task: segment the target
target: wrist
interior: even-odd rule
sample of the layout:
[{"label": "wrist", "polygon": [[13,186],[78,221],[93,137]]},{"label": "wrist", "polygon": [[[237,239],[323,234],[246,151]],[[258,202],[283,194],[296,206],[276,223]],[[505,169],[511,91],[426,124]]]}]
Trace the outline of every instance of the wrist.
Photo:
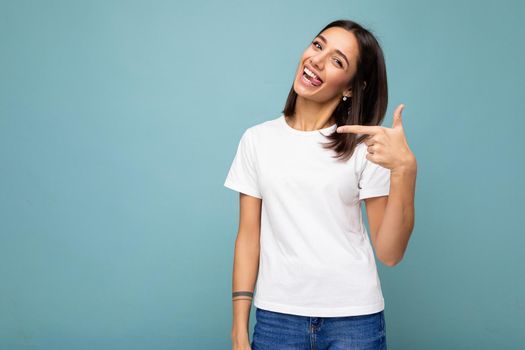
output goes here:
[{"label": "wrist", "polygon": [[247,330],[245,329],[241,329],[233,328],[231,334],[231,338],[233,342],[241,343],[242,342],[249,341],[249,335]]},{"label": "wrist", "polygon": [[399,165],[391,169],[391,175],[414,175],[417,171],[417,164],[416,160],[414,156],[410,156],[403,162]]}]

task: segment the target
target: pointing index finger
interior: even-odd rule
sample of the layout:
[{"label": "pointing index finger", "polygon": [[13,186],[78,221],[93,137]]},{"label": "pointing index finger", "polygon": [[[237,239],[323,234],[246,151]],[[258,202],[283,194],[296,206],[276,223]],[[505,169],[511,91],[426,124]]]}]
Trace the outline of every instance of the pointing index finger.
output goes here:
[{"label": "pointing index finger", "polygon": [[362,134],[375,135],[379,131],[380,127],[376,126],[354,125],[342,125],[344,126],[340,126],[335,130],[339,133],[357,133]]}]

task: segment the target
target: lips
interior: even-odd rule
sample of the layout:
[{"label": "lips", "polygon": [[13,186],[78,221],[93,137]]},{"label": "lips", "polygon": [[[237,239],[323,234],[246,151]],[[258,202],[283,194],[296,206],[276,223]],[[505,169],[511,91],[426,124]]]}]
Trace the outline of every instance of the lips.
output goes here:
[{"label": "lips", "polygon": [[305,72],[304,74],[302,74],[300,78],[300,82],[305,86],[310,87],[317,87],[322,84],[321,83],[321,82],[308,76]]},{"label": "lips", "polygon": [[311,66],[307,64],[305,64],[303,68],[303,72],[304,70],[304,68],[308,68],[310,71],[310,72],[314,73],[321,82],[324,81],[321,78],[321,74]]},{"label": "lips", "polygon": [[[317,86],[321,85],[324,81],[319,77],[319,73],[318,73],[311,67],[307,65],[306,65],[304,66],[303,67],[303,75],[308,81],[312,83],[312,85]],[[310,74],[316,75],[313,77]]]}]

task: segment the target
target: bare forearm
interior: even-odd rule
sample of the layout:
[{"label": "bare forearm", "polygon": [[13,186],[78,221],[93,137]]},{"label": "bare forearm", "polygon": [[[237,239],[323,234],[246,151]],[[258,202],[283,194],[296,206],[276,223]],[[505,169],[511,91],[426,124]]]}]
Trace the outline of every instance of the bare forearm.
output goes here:
[{"label": "bare forearm", "polygon": [[401,169],[394,169],[391,171],[390,184],[390,190],[383,220],[378,232],[378,251],[382,261],[391,266],[397,264],[402,258],[406,249],[412,231],[414,226],[415,214],[414,203],[417,166],[414,160],[413,164]]},{"label": "bare forearm", "polygon": [[[235,247],[233,270],[232,287],[233,292],[253,292],[255,287],[258,272],[259,264],[260,244],[258,239],[253,239],[253,235],[243,235],[242,233],[237,236]],[[232,299],[233,309],[233,314],[232,339],[237,340],[242,340],[248,337],[249,318],[252,301],[252,297],[244,296],[237,296]]]}]

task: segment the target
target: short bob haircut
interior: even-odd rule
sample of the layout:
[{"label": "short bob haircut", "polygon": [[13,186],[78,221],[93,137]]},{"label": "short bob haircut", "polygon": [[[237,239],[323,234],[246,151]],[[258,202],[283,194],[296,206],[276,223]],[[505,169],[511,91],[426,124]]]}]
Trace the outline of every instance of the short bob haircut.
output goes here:
[{"label": "short bob haircut", "polygon": [[[336,20],[325,26],[318,34],[331,27],[339,27],[354,33],[358,43],[357,71],[350,83],[352,90],[352,96],[345,101],[341,100],[332,114],[337,126],[348,125],[381,125],[386,112],[388,100],[387,75],[383,52],[378,42],[372,33],[356,22],[349,20]],[[356,146],[368,136],[351,133],[338,133],[334,132],[326,137],[331,141],[323,143],[323,147],[333,149],[336,153],[335,157],[346,161],[351,157]],[[295,114],[295,106],[297,95],[292,85],[283,112],[287,117],[292,118]]]}]

